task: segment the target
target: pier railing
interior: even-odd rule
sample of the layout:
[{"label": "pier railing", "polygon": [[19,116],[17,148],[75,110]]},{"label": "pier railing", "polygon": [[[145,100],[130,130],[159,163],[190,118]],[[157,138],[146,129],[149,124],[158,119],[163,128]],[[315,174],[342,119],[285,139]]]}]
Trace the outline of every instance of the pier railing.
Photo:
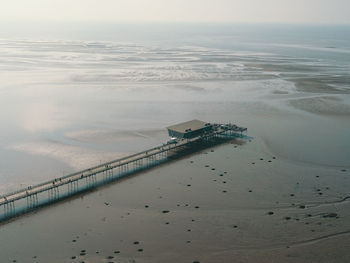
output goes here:
[{"label": "pier railing", "polygon": [[191,148],[192,144],[215,141],[220,138],[229,139],[236,137],[242,137],[244,132],[248,129],[230,124],[214,124],[212,131],[202,134],[202,136],[190,139],[181,139],[174,142],[169,142],[159,146],[115,160],[98,165],[87,169],[31,186],[0,196],[0,222],[29,212],[42,206],[50,204],[77,194],[117,180],[124,177],[171,160],[174,155],[178,154],[181,150]]}]

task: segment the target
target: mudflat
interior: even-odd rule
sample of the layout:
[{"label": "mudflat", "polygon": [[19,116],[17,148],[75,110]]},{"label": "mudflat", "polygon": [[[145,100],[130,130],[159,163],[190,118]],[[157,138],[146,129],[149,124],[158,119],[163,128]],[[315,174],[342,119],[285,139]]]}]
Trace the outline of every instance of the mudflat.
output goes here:
[{"label": "mudflat", "polygon": [[1,227],[1,254],[4,262],[233,262],[269,262],[273,261],[288,262],[344,262],[349,256],[350,223],[348,219],[350,214],[349,177],[350,171],[329,167],[291,161],[271,152],[259,138],[249,141],[235,141],[208,149],[131,177],[110,185],[20,218]]}]

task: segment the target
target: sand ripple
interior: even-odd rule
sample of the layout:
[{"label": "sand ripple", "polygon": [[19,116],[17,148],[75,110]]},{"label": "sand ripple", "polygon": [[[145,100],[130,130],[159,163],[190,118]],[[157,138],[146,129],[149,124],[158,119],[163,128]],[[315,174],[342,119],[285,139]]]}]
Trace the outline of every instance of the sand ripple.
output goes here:
[{"label": "sand ripple", "polygon": [[302,99],[292,100],[289,102],[293,107],[309,112],[321,115],[334,115],[350,117],[350,105],[342,103],[340,99],[336,97],[326,96],[321,97],[303,98]]}]

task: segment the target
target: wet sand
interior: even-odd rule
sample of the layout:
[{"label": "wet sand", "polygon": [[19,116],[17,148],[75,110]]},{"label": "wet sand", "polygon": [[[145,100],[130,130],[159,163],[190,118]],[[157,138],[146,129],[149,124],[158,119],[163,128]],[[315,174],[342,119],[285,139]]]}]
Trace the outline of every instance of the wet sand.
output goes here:
[{"label": "wet sand", "polygon": [[316,97],[304,98],[296,100],[290,100],[290,104],[296,108],[312,113],[320,115],[332,116],[336,118],[338,117],[345,118],[350,118],[350,105],[342,103],[341,99],[337,97],[321,96]]},{"label": "wet sand", "polygon": [[350,256],[350,214],[349,179],[350,173],[347,169],[333,168],[303,164],[288,160],[271,152],[258,137],[251,141],[230,143],[212,148],[126,179],[98,190],[44,209],[4,225],[0,229],[0,249],[2,262],[231,262],[345,262]]}]

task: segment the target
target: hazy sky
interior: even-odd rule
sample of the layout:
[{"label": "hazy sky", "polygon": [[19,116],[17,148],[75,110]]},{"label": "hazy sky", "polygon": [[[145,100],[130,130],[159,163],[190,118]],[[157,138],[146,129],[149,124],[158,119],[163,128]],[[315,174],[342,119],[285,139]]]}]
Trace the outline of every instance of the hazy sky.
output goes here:
[{"label": "hazy sky", "polygon": [[308,23],[350,23],[350,0],[1,0],[0,11],[0,21],[9,20],[52,20],[65,21],[74,20],[113,21],[134,22],[145,21],[190,22],[244,22],[253,23],[257,22]]}]

